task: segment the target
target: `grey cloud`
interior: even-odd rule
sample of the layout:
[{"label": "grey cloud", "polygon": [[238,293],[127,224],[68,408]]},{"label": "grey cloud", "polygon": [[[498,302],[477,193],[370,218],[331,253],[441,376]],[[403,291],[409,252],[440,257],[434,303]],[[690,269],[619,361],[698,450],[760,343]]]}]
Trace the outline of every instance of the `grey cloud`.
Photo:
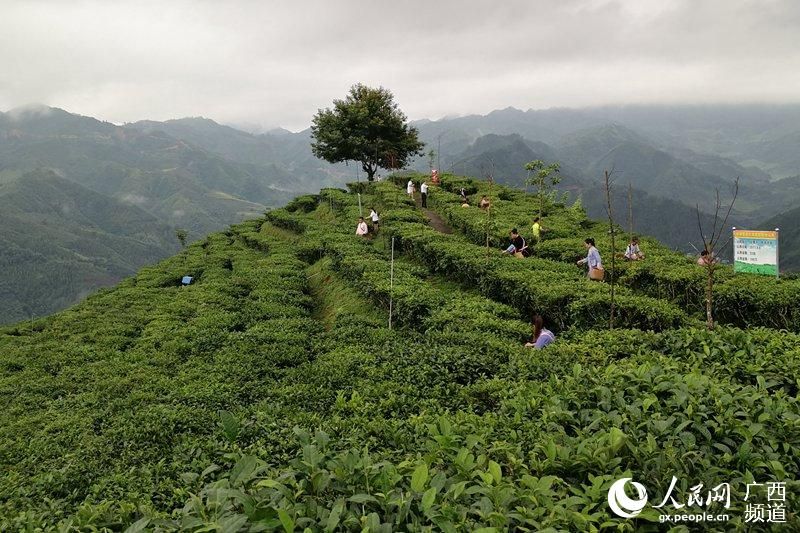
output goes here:
[{"label": "grey cloud", "polygon": [[656,102],[797,101],[800,94],[800,53],[796,44],[800,21],[800,3],[793,1],[588,0],[395,2],[367,0],[327,1],[226,2],[175,0],[170,2],[13,0],[4,2],[0,19],[0,69],[9,74],[0,80],[0,110],[36,101],[116,122],[202,115],[226,122],[243,122],[300,129],[307,126],[314,112],[342,95],[357,81],[391,88],[402,108],[413,118],[482,112],[510,105],[522,108]]},{"label": "grey cloud", "polygon": [[15,121],[23,120],[33,116],[49,116],[52,112],[52,108],[41,104],[31,103],[19,106],[18,106],[8,112],[7,116],[10,120]]}]

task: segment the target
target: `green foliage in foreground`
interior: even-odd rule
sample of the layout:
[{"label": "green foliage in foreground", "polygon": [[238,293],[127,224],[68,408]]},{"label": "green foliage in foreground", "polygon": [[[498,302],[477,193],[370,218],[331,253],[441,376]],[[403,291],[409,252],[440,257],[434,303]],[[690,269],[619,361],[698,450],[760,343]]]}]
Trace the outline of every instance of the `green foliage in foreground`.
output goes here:
[{"label": "green foliage in foreground", "polygon": [[[192,245],[182,253],[63,313],[0,330],[0,530],[85,531],[344,531],[663,530],[651,508],[632,521],[612,516],[605,499],[611,482],[631,476],[661,498],[672,475],[679,476],[679,500],[696,484],[732,483],[731,529],[743,525],[743,495],[747,482],[786,481],[787,531],[796,528],[800,489],[800,336],[784,331],[722,327],[713,332],[659,322],[661,331],[595,329],[595,321],[570,318],[555,344],[536,352],[522,348],[531,308],[502,288],[504,276],[571,276],[565,266],[549,258],[526,263],[502,257],[486,262],[462,236],[435,236],[419,225],[422,217],[402,195],[382,194],[380,183],[362,199],[379,208],[383,225],[379,235],[365,239],[353,235],[358,208],[355,196],[334,189],[269,214],[269,221],[251,221]],[[571,301],[600,305],[602,294],[582,295],[586,281],[576,278]],[[394,283],[390,282],[390,235],[396,235]],[[179,287],[184,273],[195,276],[194,285]],[[389,299],[395,322],[388,330]]]}]

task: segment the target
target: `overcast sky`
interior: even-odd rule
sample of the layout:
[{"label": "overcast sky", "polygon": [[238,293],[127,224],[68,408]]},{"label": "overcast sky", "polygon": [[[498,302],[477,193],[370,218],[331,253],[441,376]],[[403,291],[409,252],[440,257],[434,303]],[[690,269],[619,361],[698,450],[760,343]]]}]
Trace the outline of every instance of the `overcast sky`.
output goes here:
[{"label": "overcast sky", "polygon": [[388,87],[411,119],[486,112],[509,106],[528,109],[634,103],[800,102],[800,1],[685,0],[403,1],[360,0],[158,1],[0,0],[0,110],[39,102],[118,123],[146,118],[159,120],[200,115],[228,123],[305,129],[318,108],[328,106],[355,82]]}]

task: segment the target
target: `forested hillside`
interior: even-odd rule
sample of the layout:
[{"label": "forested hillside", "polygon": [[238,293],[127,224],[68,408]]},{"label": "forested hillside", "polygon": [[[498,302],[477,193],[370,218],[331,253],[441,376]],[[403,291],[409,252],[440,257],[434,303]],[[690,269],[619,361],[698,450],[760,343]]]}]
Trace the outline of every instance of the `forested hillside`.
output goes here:
[{"label": "forested hillside", "polygon": [[0,182],[0,322],[15,322],[48,314],[66,307],[101,287],[113,285],[142,268],[178,251],[178,243],[171,229],[151,214],[135,206],[112,199],[60,177],[51,171],[41,170],[27,173],[16,179]]},{"label": "forested hillside", "polygon": [[[634,519],[618,518],[606,504],[610,484],[630,476],[662,498],[673,474],[681,480],[676,497],[685,502],[691,485],[731,483],[728,529],[745,526],[744,495],[747,483],[786,482],[786,531],[797,528],[800,421],[800,281],[734,275],[726,266],[719,269],[714,301],[715,331],[704,330],[704,270],[651,238],[642,239],[645,261],[616,263],[616,312],[613,330],[609,330],[609,284],[588,281],[573,261],[585,254],[582,239],[593,235],[606,259],[609,255],[608,224],[590,220],[580,206],[546,203],[544,239],[527,260],[500,254],[512,226],[526,234],[539,200],[516,189],[448,175],[430,192],[429,209],[421,209],[400,188],[410,176],[298,197],[288,205],[195,242],[185,250],[60,314],[0,329],[0,530],[50,530],[267,531],[344,531],[663,530],[651,506]],[[533,312],[543,314],[557,341],[539,352],[524,348]],[[362,238],[354,234],[361,207],[375,207],[382,216],[379,231]],[[491,216],[475,207],[464,208],[455,191],[464,186],[474,207],[481,194],[492,195]],[[183,275],[194,276],[192,285],[180,286]]]},{"label": "forested hillside", "polygon": [[178,250],[175,229],[187,230],[190,242],[245,218],[262,215],[266,208],[285,204],[295,193],[317,190],[320,185],[298,184],[289,172],[276,166],[247,164],[236,162],[160,131],[145,132],[46,107],[33,107],[0,114],[0,219],[0,305],[0,323],[9,323],[62,310],[100,287],[112,285],[144,265],[163,259]]},{"label": "forested hillside", "polygon": [[280,205],[290,200],[288,177],[284,174],[259,173],[160,131],[142,132],[51,108],[31,108],[0,114],[0,174],[17,175],[32,170],[51,169],[62,177],[99,193],[146,210],[168,225],[186,228],[196,237],[240,220],[243,215],[262,212],[264,205]]}]

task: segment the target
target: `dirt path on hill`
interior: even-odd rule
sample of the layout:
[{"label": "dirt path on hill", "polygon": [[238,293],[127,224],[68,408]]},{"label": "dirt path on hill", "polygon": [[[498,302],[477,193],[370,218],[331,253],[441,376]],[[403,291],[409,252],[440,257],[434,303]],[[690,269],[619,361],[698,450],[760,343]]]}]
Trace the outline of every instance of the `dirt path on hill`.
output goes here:
[{"label": "dirt path on hill", "polygon": [[426,208],[421,208],[422,212],[429,220],[429,225],[441,233],[446,234],[452,234],[453,230],[447,224],[438,214]]},{"label": "dirt path on hill", "polygon": [[430,226],[439,232],[445,234],[452,234],[453,230],[449,226],[437,213],[427,208],[421,207],[421,196],[419,193],[415,193],[414,198],[416,205],[422,212],[426,218],[428,218]]}]

